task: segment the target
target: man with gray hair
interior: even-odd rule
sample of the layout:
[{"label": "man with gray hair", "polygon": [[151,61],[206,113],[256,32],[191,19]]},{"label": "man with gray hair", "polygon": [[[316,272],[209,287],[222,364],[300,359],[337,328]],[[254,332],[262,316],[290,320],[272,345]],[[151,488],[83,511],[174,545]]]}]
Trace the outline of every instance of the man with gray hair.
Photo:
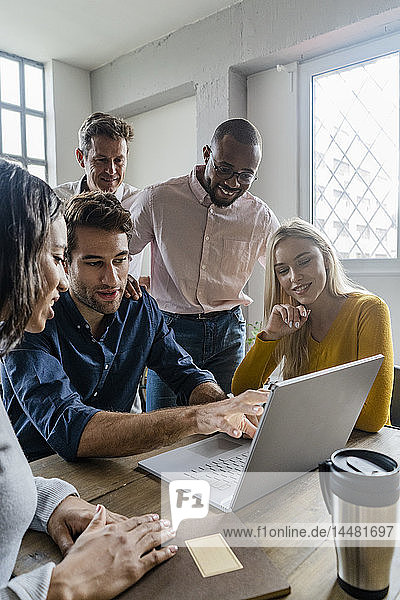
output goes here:
[{"label": "man with gray hair", "polygon": [[[77,181],[64,183],[54,188],[57,194],[64,202],[72,196],[87,191],[99,191],[113,193],[121,203],[126,210],[130,210],[135,200],[139,190],[124,182],[128,159],[129,145],[133,138],[133,129],[131,125],[122,119],[102,112],[95,112],[86,118],[79,129],[78,136],[79,146],[75,151],[77,161],[85,172],[81,179]],[[141,270],[142,258],[142,253],[131,257],[129,272],[134,278],[139,279]]]}]

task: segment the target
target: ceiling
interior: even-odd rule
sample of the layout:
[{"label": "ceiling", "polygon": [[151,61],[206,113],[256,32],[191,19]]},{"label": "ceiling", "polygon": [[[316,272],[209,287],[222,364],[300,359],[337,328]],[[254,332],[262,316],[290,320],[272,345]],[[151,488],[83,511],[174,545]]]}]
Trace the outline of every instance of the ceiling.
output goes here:
[{"label": "ceiling", "polygon": [[0,22],[0,50],[43,62],[53,58],[88,70],[92,70],[118,57],[189,24],[201,19],[236,3],[240,0],[117,0],[42,0],[0,0],[1,17]]}]

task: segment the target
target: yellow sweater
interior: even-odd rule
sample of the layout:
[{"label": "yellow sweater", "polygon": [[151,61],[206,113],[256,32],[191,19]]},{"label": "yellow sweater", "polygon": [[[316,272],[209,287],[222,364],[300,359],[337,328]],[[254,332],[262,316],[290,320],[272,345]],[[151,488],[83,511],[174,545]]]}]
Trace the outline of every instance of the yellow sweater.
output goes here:
[{"label": "yellow sweater", "polygon": [[[393,351],[389,311],[385,302],[376,296],[367,294],[353,293],[346,300],[324,339],[320,343],[310,337],[308,346],[309,356],[308,373],[317,371],[381,353],[385,357],[378,374],[356,423],[357,428],[371,432],[377,431],[390,421],[390,404],[393,382]],[[257,336],[256,341],[236,371],[232,383],[232,392],[236,395],[248,389],[258,389],[264,384],[277,365],[274,353],[278,341],[263,341]]]}]

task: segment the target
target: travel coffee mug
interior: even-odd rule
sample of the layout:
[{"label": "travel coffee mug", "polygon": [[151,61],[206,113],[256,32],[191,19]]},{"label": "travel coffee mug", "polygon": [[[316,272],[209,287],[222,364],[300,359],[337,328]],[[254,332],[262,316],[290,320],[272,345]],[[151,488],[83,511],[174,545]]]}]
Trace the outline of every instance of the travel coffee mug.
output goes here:
[{"label": "travel coffee mug", "polygon": [[[395,533],[389,524],[396,524],[399,494],[399,467],[396,461],[388,456],[372,451],[360,449],[342,449],[333,453],[330,459],[319,465],[320,484],[325,503],[331,516],[337,560],[337,574],[338,582],[342,589],[355,598],[373,600],[378,600],[385,597],[389,588],[390,570],[394,546]],[[359,539],[362,535],[369,539]],[[388,534],[392,532],[392,540]]]}]

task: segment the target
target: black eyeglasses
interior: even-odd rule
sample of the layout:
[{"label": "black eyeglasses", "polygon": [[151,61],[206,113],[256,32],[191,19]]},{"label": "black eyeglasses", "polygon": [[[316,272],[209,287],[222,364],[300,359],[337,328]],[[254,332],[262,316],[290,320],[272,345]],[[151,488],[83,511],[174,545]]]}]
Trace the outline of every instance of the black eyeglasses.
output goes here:
[{"label": "black eyeglasses", "polygon": [[210,149],[210,157],[213,167],[216,172],[217,176],[224,180],[229,180],[235,175],[237,176],[237,180],[245,185],[249,185],[258,178],[257,177],[256,174],[244,171],[238,172],[234,171],[231,167],[225,166],[220,166],[216,164],[212,156],[212,152]]}]

